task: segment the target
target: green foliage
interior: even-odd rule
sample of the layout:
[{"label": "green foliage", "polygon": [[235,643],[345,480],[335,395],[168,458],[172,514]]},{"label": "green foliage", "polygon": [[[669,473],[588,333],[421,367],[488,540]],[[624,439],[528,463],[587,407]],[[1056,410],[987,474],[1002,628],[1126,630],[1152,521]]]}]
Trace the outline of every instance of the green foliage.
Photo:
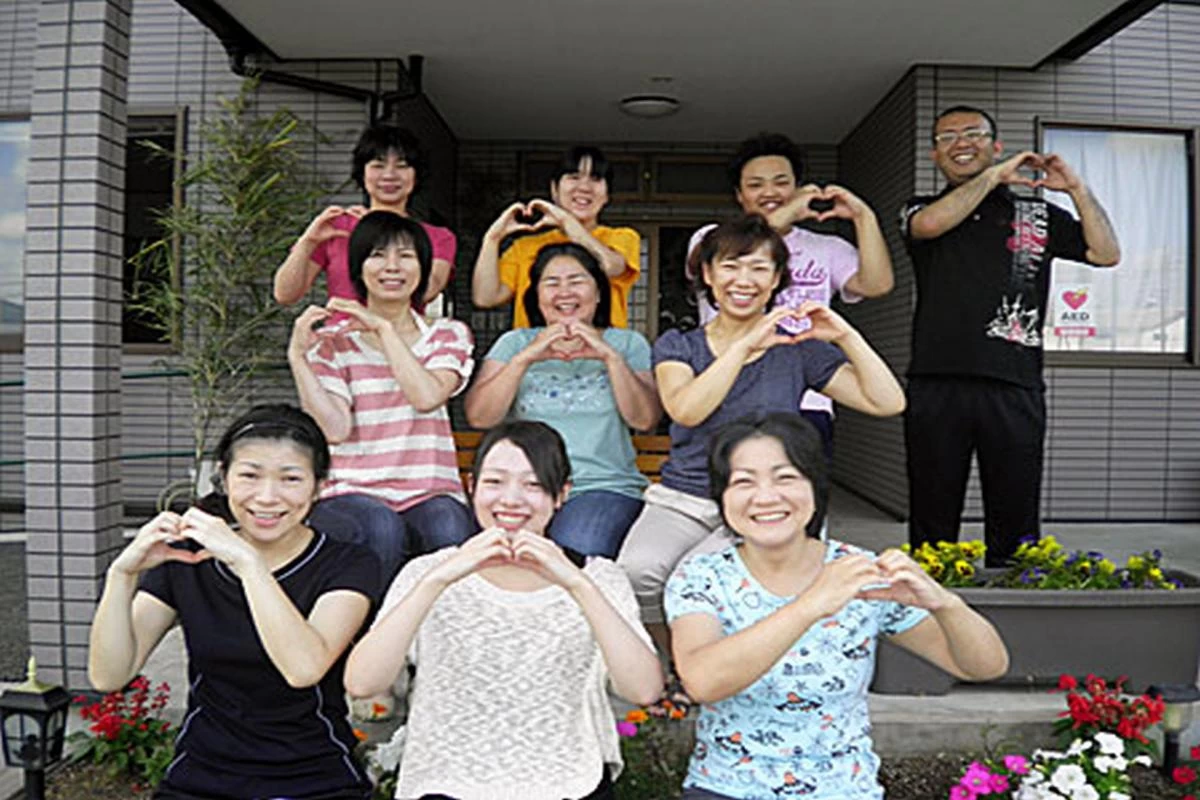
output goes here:
[{"label": "green foliage", "polygon": [[140,675],[123,691],[109,693],[99,701],[88,704],[85,698],[79,698],[84,704],[80,711],[82,718],[90,723],[88,730],[72,734],[71,741],[80,745],[78,756],[105,768],[110,777],[124,776],[140,784],[155,785],[161,780],[173,757],[173,744],[177,729],[168,722],[155,716],[167,705],[170,690],[166,683],[160,684],[151,699],[149,680]]},{"label": "green foliage", "polygon": [[[189,382],[193,432],[193,465],[197,472],[222,417],[249,399],[254,383],[267,369],[282,363],[288,335],[284,309],[273,300],[273,272],[286,257],[297,232],[304,229],[316,203],[328,193],[313,178],[298,147],[299,120],[285,108],[266,115],[252,105],[256,81],[246,81],[237,96],[220,101],[221,112],[200,126],[196,159],[180,180],[187,202],[160,212],[158,219],[164,235],[132,257],[137,274],[129,304],[146,323],[171,339],[176,352],[165,364],[185,371]],[[173,155],[149,143],[145,144],[165,156]]]},{"label": "green foliage", "polygon": [[1036,540],[1023,541],[1016,551],[1009,569],[991,585],[1012,588],[1099,590],[1126,589],[1176,589],[1178,584],[1165,576],[1160,564],[1162,556],[1161,551],[1149,551],[1129,557],[1124,567],[1118,567],[1101,553],[1094,551],[1066,551],[1052,535]]},{"label": "green foliage", "polygon": [[666,800],[680,796],[686,775],[693,742],[692,727],[683,723],[688,715],[688,709],[665,699],[648,708],[631,710],[618,726],[625,768],[614,787],[617,800]]}]

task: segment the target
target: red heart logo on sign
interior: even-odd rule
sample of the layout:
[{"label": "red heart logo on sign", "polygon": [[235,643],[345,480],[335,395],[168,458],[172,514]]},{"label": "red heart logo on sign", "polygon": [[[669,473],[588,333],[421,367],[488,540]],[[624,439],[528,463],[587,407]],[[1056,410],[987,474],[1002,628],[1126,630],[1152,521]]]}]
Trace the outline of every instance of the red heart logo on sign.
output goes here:
[{"label": "red heart logo on sign", "polygon": [[1075,291],[1065,291],[1061,296],[1065,303],[1073,310],[1077,310],[1088,300],[1088,295],[1086,290],[1077,290]]}]

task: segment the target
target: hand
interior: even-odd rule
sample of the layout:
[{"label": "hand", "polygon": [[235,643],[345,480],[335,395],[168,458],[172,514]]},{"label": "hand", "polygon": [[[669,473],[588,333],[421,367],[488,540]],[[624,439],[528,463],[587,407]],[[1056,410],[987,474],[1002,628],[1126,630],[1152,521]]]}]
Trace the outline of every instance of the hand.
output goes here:
[{"label": "hand", "polygon": [[496,243],[515,233],[530,232],[542,227],[541,223],[534,225],[521,219],[529,215],[529,208],[523,202],[516,202],[507,207],[493,223],[485,233],[485,237]]},{"label": "hand", "polygon": [[867,204],[848,189],[834,184],[827,184],[822,193],[822,199],[834,201],[832,208],[823,211],[815,216],[818,221],[824,221],[835,218],[856,221],[865,215],[873,213]]},{"label": "hand", "polygon": [[198,543],[213,557],[225,564],[240,578],[246,578],[254,569],[266,570],[266,565],[262,557],[248,541],[230,528],[224,520],[193,507],[184,513],[181,519],[181,532]]},{"label": "hand", "polygon": [[823,564],[812,585],[801,596],[824,616],[831,616],[839,612],[846,604],[855,599],[867,599],[866,587],[886,583],[887,579],[877,561],[864,554],[853,554]]},{"label": "hand", "polygon": [[334,220],[343,215],[349,213],[344,207],[334,205],[326,208],[315,217],[301,236],[298,242],[304,244],[313,249],[329,239],[341,237],[349,237],[349,231],[335,227]]},{"label": "hand", "polygon": [[550,582],[570,591],[582,585],[587,579],[584,573],[569,560],[558,545],[542,535],[523,530],[515,533],[512,538],[512,549],[515,556],[514,565],[530,570]]},{"label": "hand", "polygon": [[515,555],[509,532],[499,527],[491,527],[471,537],[451,556],[443,561],[427,573],[425,579],[432,581],[442,589],[481,569],[496,566],[510,565],[514,563]]},{"label": "hand", "polygon": [[577,338],[583,341],[584,345],[582,349],[564,354],[568,360],[585,359],[594,359],[603,361],[607,363],[621,356],[604,339],[602,334],[590,324],[580,321],[573,321],[566,324],[567,338]]},{"label": "hand", "polygon": [[356,204],[348,207],[345,209],[345,213],[357,219],[360,219],[371,211],[369,208],[360,204]]},{"label": "hand", "polygon": [[369,310],[359,302],[345,298],[335,298],[330,299],[326,305],[326,309],[331,312],[342,312],[353,318],[357,322],[357,327],[379,334],[392,329],[391,322]]},{"label": "hand", "polygon": [[318,306],[310,305],[294,320],[292,333],[288,347],[288,355],[289,359],[304,358],[307,353],[320,339],[319,328],[314,327],[317,323],[327,320],[330,316],[330,312],[325,308]]},{"label": "hand", "polygon": [[1034,183],[1052,190],[1068,192],[1077,190],[1083,186],[1083,182],[1061,157],[1055,154],[1048,154],[1042,157],[1042,170],[1045,176]]},{"label": "hand", "polygon": [[819,212],[809,206],[813,200],[825,200],[824,191],[818,184],[810,183],[797,188],[793,194],[784,205],[772,212],[768,221],[773,228],[780,229],[789,228],[791,224],[800,222],[807,219],[819,219]]},{"label": "hand", "polygon": [[1036,179],[1020,174],[1020,170],[1039,170],[1044,169],[1042,157],[1033,151],[1023,151],[990,168],[994,172],[997,182],[1010,185],[1021,185],[1035,188],[1039,185]]},{"label": "hand", "polygon": [[199,563],[211,557],[211,553],[204,550],[196,552],[171,546],[172,544],[185,542],[188,537],[183,533],[180,515],[165,510],[141,527],[134,538],[112,563],[111,568],[131,576],[153,568],[167,561],[177,561],[193,564]]},{"label": "hand", "polygon": [[552,226],[560,229],[571,238],[574,239],[577,232],[585,230],[577,218],[568,211],[545,199],[537,198],[526,204],[526,213],[530,215],[541,212],[542,217],[538,224],[538,227]]},{"label": "hand", "polygon": [[826,305],[807,299],[794,309],[793,316],[807,318],[810,322],[810,327],[794,337],[796,342],[812,339],[833,343],[850,333],[854,332],[853,328],[843,317]]},{"label": "hand", "polygon": [[564,323],[555,323],[540,330],[535,336],[518,355],[525,363],[531,363],[554,359],[561,359],[565,357],[562,352],[554,349],[553,345],[570,337]]},{"label": "hand", "polygon": [[800,341],[799,335],[788,335],[778,331],[779,321],[787,317],[802,316],[799,311],[785,306],[768,311],[757,324],[741,339],[736,344],[744,349],[744,358],[748,361],[775,346],[780,345],[793,344]]},{"label": "hand", "polygon": [[894,601],[902,604],[926,609],[935,612],[956,602],[961,602],[957,596],[935,581],[910,557],[898,549],[888,549],[881,554],[875,562],[889,586],[885,588],[874,588],[860,593],[860,599]]}]

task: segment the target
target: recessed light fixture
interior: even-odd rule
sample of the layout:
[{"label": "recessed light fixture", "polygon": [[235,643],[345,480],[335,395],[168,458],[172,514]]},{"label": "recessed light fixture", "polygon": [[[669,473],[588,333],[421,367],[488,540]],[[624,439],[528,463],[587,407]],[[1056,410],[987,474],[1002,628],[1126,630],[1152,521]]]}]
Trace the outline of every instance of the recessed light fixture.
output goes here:
[{"label": "recessed light fixture", "polygon": [[619,101],[619,107],[625,113],[631,116],[642,118],[658,118],[668,116],[678,111],[681,105],[679,99],[667,95],[651,94],[638,94],[625,97]]}]

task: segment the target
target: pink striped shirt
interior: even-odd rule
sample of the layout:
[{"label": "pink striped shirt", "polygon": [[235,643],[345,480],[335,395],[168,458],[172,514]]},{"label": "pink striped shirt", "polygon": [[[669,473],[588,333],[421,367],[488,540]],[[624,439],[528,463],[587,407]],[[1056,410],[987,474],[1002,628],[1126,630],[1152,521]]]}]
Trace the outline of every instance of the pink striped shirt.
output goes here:
[{"label": "pink striped shirt", "polygon": [[[323,388],[351,404],[352,432],[344,442],[331,446],[332,465],[322,498],[358,492],[380,500],[400,512],[432,496],[447,494],[465,502],[448,412],[444,405],[427,413],[415,410],[396,381],[385,355],[364,341],[362,330],[333,330],[308,353],[308,359]],[[418,361],[428,370],[449,370],[461,376],[456,393],[465,387],[473,369],[473,337],[464,323],[450,319],[437,319],[430,324],[414,313],[422,337],[411,348]]]}]

